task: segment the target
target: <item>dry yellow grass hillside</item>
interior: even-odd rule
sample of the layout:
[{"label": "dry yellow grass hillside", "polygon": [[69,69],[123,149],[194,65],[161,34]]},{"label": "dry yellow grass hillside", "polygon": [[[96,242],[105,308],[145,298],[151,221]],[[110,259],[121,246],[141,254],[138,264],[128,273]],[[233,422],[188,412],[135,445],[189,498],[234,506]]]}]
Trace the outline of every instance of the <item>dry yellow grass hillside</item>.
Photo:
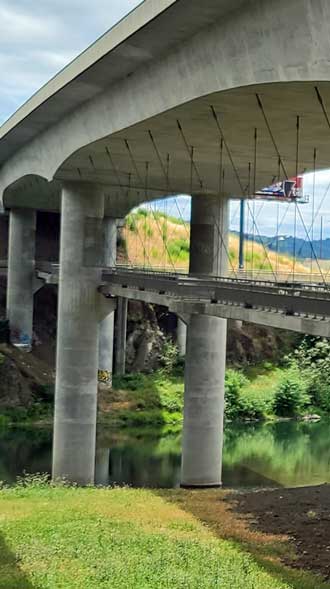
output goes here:
[{"label": "dry yellow grass hillside", "polygon": [[[189,261],[190,225],[186,223],[158,212],[153,214],[141,210],[129,215],[123,233],[126,246],[127,264],[134,266],[171,271],[188,271]],[[288,277],[293,270],[293,260],[290,256],[278,255],[257,243],[249,241],[245,245],[245,270],[249,272],[254,271],[256,278],[259,274],[277,272]],[[238,261],[239,241],[236,235],[231,234],[229,238],[229,269],[236,272],[238,268]],[[296,274],[307,274],[310,270],[300,262],[296,261],[294,270]]]}]

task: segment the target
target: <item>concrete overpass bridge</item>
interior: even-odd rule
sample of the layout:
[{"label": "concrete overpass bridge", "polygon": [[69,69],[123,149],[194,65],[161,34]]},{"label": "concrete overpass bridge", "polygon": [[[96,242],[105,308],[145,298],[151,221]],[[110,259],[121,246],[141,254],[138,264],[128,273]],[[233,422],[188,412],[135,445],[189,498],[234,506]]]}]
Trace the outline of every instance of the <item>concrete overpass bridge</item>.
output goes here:
[{"label": "concrete overpass bridge", "polygon": [[[119,296],[121,306],[126,296],[163,300],[188,322],[185,391],[182,485],[205,486],[221,484],[221,464],[226,334],[226,317],[233,316],[328,336],[328,284],[307,287],[228,280],[228,198],[246,199],[275,178],[288,178],[304,171],[329,168],[330,121],[327,110],[330,104],[330,7],[327,0],[205,0],[202,5],[198,0],[147,0],[42,88],[0,130],[0,192],[3,208],[10,211],[7,308],[14,342],[31,341],[35,271],[35,233],[36,211],[61,211],[57,369],[55,411],[53,475],[84,484],[94,481],[97,378],[98,368],[108,370],[113,334],[113,297]],[[141,202],[180,193],[192,195],[190,277],[152,276],[115,271],[102,274],[102,268],[114,266],[116,222]]]}]

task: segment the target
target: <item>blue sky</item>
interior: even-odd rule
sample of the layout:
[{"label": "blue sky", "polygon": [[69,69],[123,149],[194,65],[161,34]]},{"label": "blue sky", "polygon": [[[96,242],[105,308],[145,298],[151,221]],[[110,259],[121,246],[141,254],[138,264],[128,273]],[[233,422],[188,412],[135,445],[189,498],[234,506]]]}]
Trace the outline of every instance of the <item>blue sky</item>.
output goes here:
[{"label": "blue sky", "polygon": [[[297,226],[296,236],[309,240],[306,236],[306,230],[311,239],[313,233],[314,239],[319,239],[321,227],[321,215],[323,219],[323,238],[330,238],[330,171],[326,170],[315,174],[315,189],[314,185],[314,174],[306,174],[304,180],[304,195],[310,198],[307,204],[299,204],[297,210]],[[246,208],[246,222],[245,231],[252,233],[257,231],[253,227],[253,217],[261,235],[275,236],[277,232],[277,217],[279,221],[279,235],[294,235],[295,205],[291,204],[260,201],[250,201]],[[184,220],[190,220],[190,198],[186,196],[178,196],[166,205],[160,202],[158,207],[172,215],[179,216],[179,209]],[[239,230],[239,215],[240,205],[239,201],[232,201],[230,209],[230,223],[231,229]],[[314,224],[312,231],[312,220],[317,212]]]},{"label": "blue sky", "polygon": [[[83,50],[130,11],[140,4],[140,0],[62,0],[0,0],[0,124],[4,122],[16,109],[55,74]],[[317,174],[315,194],[315,211],[324,199],[315,227],[315,236],[319,235],[321,214],[324,222],[324,235],[330,237],[330,171]],[[274,235],[276,231],[277,205],[272,203],[264,204],[257,202],[255,208],[260,234]],[[294,208],[281,204],[280,209],[280,218],[284,218],[280,232],[289,235],[293,233],[294,215]],[[299,206],[305,225],[309,229],[312,218],[312,202]],[[190,204],[186,197],[178,197],[184,218],[189,218]],[[237,202],[231,205],[231,228],[238,228]],[[309,175],[305,182],[305,192],[313,196],[313,175]],[[305,230],[298,214],[297,234],[305,238]],[[172,214],[178,215],[177,203],[169,205]],[[248,215],[249,230],[251,227],[251,215]]]},{"label": "blue sky", "polygon": [[126,14],[140,3],[141,0],[69,0],[0,0],[0,71],[1,75],[0,98],[0,124],[6,120],[14,111],[57,72]]}]

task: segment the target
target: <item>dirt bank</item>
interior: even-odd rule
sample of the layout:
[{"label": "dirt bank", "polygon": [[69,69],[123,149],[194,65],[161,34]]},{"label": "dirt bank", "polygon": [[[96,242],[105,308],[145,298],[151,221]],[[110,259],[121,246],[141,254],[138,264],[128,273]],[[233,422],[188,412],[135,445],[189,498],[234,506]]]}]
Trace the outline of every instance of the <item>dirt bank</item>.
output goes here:
[{"label": "dirt bank", "polygon": [[321,486],[287,489],[259,491],[245,494],[231,494],[225,499],[231,504],[231,510],[245,519],[252,531],[260,532],[280,537],[285,536],[295,552],[295,558],[290,554],[284,554],[283,561],[295,567],[321,574],[325,579],[330,579],[330,485],[325,484]]}]

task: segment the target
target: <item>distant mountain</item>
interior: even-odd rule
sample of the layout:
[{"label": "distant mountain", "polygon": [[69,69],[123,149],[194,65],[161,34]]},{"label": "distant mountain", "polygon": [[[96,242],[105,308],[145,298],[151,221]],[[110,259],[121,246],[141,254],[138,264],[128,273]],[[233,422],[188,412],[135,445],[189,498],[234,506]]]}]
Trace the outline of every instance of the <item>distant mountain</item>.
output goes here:
[{"label": "distant mountain", "polygon": [[[249,234],[245,234],[245,239],[251,241],[253,240],[258,243],[263,243],[269,250],[292,256],[293,256],[295,251],[296,258],[303,259],[308,259],[317,257],[319,259],[330,259],[330,239],[308,241],[301,238],[295,238],[292,236],[284,236],[282,235],[270,237],[261,235],[261,236]],[[232,233],[239,235],[238,231],[233,231]]]}]

